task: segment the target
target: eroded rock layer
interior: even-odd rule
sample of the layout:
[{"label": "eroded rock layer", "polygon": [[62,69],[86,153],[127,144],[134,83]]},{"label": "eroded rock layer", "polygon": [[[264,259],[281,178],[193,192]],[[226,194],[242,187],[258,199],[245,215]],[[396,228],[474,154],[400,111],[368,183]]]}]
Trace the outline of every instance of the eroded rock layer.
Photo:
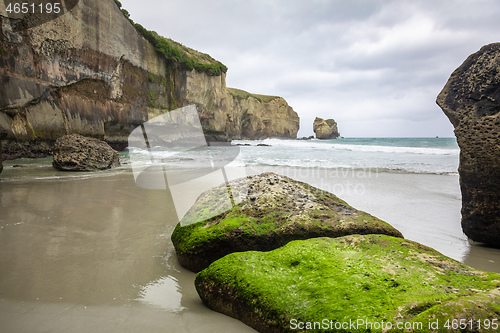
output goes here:
[{"label": "eroded rock layer", "polygon": [[500,246],[500,93],[500,43],[496,43],[485,46],[467,58],[465,62],[453,72],[447,83],[437,98],[437,102],[454,126],[457,140],[461,150],[459,171],[462,196],[462,227],[465,234],[474,241],[483,242],[496,247]]}]

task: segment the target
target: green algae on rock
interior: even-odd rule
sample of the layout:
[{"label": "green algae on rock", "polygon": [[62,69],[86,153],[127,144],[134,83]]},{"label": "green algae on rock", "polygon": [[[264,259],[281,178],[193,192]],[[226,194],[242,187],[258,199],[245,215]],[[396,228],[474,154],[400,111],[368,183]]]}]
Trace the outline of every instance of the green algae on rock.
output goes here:
[{"label": "green algae on rock", "polygon": [[[233,207],[230,202],[222,197],[227,191],[226,183],[202,194],[174,230],[171,238],[181,265],[195,272],[202,270],[218,259],[230,253],[254,250],[269,251],[282,246],[292,240],[306,239],[318,237],[339,237],[354,234],[383,234],[403,238],[400,232],[385,222],[367,213],[355,209],[331,193],[322,190],[290,178],[272,173],[263,174],[235,180],[229,183],[229,188],[240,196],[243,187],[247,193],[245,198],[237,200],[238,204]],[[217,216],[211,218],[206,214],[212,211],[225,212]]]},{"label": "green algae on rock", "polygon": [[[479,330],[477,320],[492,320],[500,317],[500,274],[479,271],[449,258],[432,249],[415,242],[383,235],[352,235],[338,238],[320,238],[291,242],[282,248],[267,252],[246,252],[230,254],[212,264],[196,276],[195,286],[204,304],[214,310],[238,319],[261,332],[283,332],[302,331],[301,327],[317,327],[309,331],[378,332],[382,321],[385,328],[392,326],[391,331],[413,331],[426,332],[433,331],[454,332],[445,327],[447,320],[451,328],[454,318],[458,323],[462,319],[469,324],[467,331],[482,332],[492,332],[483,326]],[[363,319],[363,325],[340,328],[339,323],[356,322]],[[398,322],[402,328],[398,330]]]}]

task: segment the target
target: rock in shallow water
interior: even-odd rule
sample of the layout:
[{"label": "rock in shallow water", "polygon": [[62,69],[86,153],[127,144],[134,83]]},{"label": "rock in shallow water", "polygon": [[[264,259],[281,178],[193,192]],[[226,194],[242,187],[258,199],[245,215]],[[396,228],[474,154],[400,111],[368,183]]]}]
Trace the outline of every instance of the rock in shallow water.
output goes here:
[{"label": "rock in shallow water", "polygon": [[[353,234],[384,234],[403,238],[402,234],[387,223],[371,215],[353,208],[332,194],[309,185],[274,173],[264,173],[264,174],[238,179],[229,183],[231,189],[245,188],[248,192],[246,198],[234,207],[222,197],[227,191],[226,183],[202,194],[174,231],[171,238],[181,265],[195,272],[199,271],[207,267],[214,261],[230,253],[253,250],[268,251],[280,247],[293,240],[321,237],[338,237]],[[206,220],[203,214],[214,210],[227,212]]]},{"label": "rock in shallow water", "polygon": [[339,137],[340,135],[338,131],[338,127],[336,122],[332,119],[323,120],[322,118],[316,117],[313,124],[313,131],[315,132],[317,140],[318,139],[335,139]]},{"label": "rock in shallow water", "polygon": [[113,149],[106,143],[97,139],[85,137],[77,134],[72,134],[58,138],[53,149],[53,165],[55,169],[66,171],[92,171],[109,169],[120,165],[118,152]]},{"label": "rock in shallow water", "polygon": [[500,43],[496,43],[485,46],[479,51],[471,56],[458,68],[454,72],[437,98],[437,102],[454,126],[457,140],[461,150],[459,171],[462,196],[462,227],[465,234],[474,241],[483,242],[496,247],[500,247],[500,76]]},{"label": "rock in shallow water", "polygon": [[[500,274],[479,271],[444,256],[434,250],[412,241],[381,235],[353,235],[339,238],[319,238],[301,241],[294,241],[279,249],[269,252],[255,252],[233,253],[215,262],[196,276],[195,286],[204,304],[214,310],[238,319],[262,333],[267,332],[291,332],[313,327],[314,323],[319,323],[322,331],[366,332],[370,326],[385,323],[384,329],[391,323],[395,332],[398,322],[408,325],[421,332],[438,331],[429,328],[430,323],[439,322],[440,331],[452,331],[444,329],[446,321],[459,323],[462,318],[469,323],[467,331],[490,332],[483,325],[481,330],[477,330],[477,320],[484,324],[485,319],[499,318],[500,312]],[[365,321],[359,326],[349,326],[350,321],[358,320]],[[344,331],[337,326],[347,323]]]}]

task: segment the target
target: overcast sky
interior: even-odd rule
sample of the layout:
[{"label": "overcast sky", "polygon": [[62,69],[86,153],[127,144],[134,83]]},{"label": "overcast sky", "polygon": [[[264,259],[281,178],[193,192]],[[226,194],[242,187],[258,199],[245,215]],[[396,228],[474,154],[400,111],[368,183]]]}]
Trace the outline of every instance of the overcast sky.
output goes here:
[{"label": "overcast sky", "polygon": [[495,0],[238,0],[121,0],[123,7],[129,11],[133,20],[158,33],[211,56],[228,66],[227,85],[254,93],[283,96],[301,117],[299,136],[312,135],[312,124],[316,116],[335,119],[343,137],[453,137],[453,127],[434,101],[454,70],[470,55],[486,44],[500,41],[500,1]]}]

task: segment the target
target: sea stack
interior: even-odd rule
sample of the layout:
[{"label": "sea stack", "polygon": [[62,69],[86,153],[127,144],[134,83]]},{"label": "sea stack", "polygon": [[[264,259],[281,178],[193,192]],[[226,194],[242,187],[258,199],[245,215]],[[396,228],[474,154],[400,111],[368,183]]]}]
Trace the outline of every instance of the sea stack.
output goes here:
[{"label": "sea stack", "polygon": [[317,117],[316,117],[314,122],[313,125],[313,131],[315,132],[317,140],[318,139],[335,139],[339,137],[340,136],[338,130],[337,124],[334,119],[329,119],[325,120],[321,118]]},{"label": "sea stack", "polygon": [[455,134],[461,150],[459,171],[462,196],[462,227],[464,232],[470,239],[496,247],[500,247],[500,97],[500,42],[484,46],[477,52],[469,56],[462,65],[453,72],[447,83],[437,98],[437,103],[442,109],[455,128]]}]

